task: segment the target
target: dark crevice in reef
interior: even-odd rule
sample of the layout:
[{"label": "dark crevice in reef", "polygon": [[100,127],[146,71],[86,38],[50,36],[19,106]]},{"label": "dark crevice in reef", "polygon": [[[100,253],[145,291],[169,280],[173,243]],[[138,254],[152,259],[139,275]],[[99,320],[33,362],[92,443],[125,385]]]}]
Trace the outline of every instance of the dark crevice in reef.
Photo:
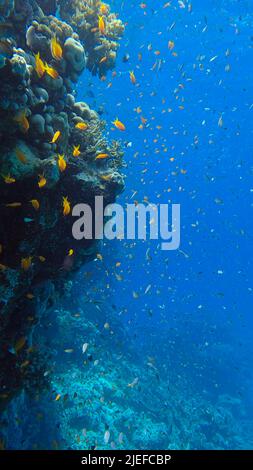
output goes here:
[{"label": "dark crevice in reef", "polygon": [[[123,33],[124,27],[122,23],[106,4],[96,0],[49,1],[45,0],[0,0],[0,187],[1,191],[0,216],[0,384],[0,409],[4,408],[11,398],[24,389],[29,390],[48,385],[43,373],[47,358],[44,352],[42,356],[33,344],[33,331],[40,318],[64,291],[64,287],[75,271],[84,263],[94,258],[97,252],[96,241],[75,241],[72,236],[72,215],[63,215],[63,197],[67,197],[71,207],[80,202],[94,205],[95,196],[103,195],[105,204],[112,202],[124,187],[124,179],[121,172],[123,153],[118,141],[108,142],[104,135],[105,122],[85,102],[76,102],[73,94],[73,85],[86,68],[93,74],[103,78],[108,70],[114,68],[119,39]],[[104,19],[105,31],[98,27],[98,18],[102,15]],[[74,146],[79,146],[80,156],[73,156]],[[54,143],[50,143],[58,130],[61,136]],[[107,154],[108,158],[95,160],[98,154]],[[65,170],[61,167],[59,155],[63,156]]]}]

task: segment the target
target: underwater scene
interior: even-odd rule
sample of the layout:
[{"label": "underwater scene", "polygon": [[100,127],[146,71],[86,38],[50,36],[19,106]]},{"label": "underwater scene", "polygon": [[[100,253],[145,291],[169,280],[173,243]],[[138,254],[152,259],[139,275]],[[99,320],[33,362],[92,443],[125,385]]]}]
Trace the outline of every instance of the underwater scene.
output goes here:
[{"label": "underwater scene", "polygon": [[253,318],[253,265],[252,260],[253,234],[253,5],[251,0],[153,0],[141,1],[111,0],[105,3],[99,0],[0,0],[0,394],[0,450],[253,450]]}]

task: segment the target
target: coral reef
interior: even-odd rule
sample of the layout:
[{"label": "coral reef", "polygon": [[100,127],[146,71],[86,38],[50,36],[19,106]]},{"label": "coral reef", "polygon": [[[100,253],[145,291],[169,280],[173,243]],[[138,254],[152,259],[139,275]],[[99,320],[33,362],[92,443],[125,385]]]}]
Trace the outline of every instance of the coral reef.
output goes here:
[{"label": "coral reef", "polygon": [[[60,9],[60,13],[63,19],[73,26],[73,27],[78,34],[85,47],[87,54],[87,67],[94,75],[97,74],[101,77],[105,76],[106,72],[115,66],[117,51],[119,45],[118,41],[124,32],[124,26],[122,22],[115,13],[112,13],[109,5],[97,0],[89,0],[85,2],[81,0],[72,0],[68,2],[64,0],[59,0]],[[101,19],[99,23],[99,18]]]},{"label": "coral reef", "polygon": [[[105,203],[112,202],[124,187],[124,178],[120,171],[123,153],[118,143],[108,142],[103,133],[105,124],[86,103],[76,102],[73,93],[73,85],[90,62],[91,47],[87,47],[88,32],[84,38],[79,36],[80,28],[75,28],[75,21],[65,22],[56,16],[56,2],[21,0],[9,1],[5,0],[0,3],[0,130],[1,151],[0,156],[1,223],[0,232],[0,303],[1,313],[0,336],[1,347],[0,406],[4,406],[23,387],[29,388],[27,382],[35,383],[33,368],[37,373],[38,377],[42,375],[43,366],[33,350],[33,327],[64,286],[65,280],[85,262],[93,258],[96,252],[96,243],[92,240],[86,240],[80,244],[72,238],[72,217],[64,217],[63,198],[67,198],[71,208],[77,203],[88,203],[93,207],[96,194],[104,196]],[[104,161],[96,160],[97,154],[104,152],[110,157]],[[79,147],[78,155],[74,156],[73,147]],[[90,32],[91,42],[94,43],[94,32]]]}]

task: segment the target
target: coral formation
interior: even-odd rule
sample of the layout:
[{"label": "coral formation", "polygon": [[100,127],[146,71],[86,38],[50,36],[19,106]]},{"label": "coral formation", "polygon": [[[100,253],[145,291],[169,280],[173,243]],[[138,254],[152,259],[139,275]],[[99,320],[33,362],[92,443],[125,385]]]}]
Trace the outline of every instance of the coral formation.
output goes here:
[{"label": "coral formation", "polygon": [[[84,45],[87,56],[87,67],[94,75],[98,73],[101,78],[105,75],[107,71],[113,68],[115,64],[117,52],[119,45],[118,41],[124,32],[124,26],[122,22],[115,13],[112,13],[109,5],[97,0],[89,0],[85,2],[81,0],[72,0],[68,2],[61,0],[59,1],[60,9],[60,13],[63,19],[73,26],[78,33],[80,39]],[[101,24],[99,24],[99,18],[101,18]]]},{"label": "coral formation", "polygon": [[[92,240],[84,241],[81,245],[72,238],[71,217],[64,217],[62,207],[63,198],[69,201],[72,206],[79,202],[93,204],[96,195],[103,195],[106,203],[113,202],[117,194],[123,190],[124,178],[120,171],[123,153],[116,142],[109,143],[103,133],[105,124],[96,113],[85,102],[76,102],[73,93],[73,85],[86,67],[90,68],[92,46],[86,45],[89,37],[94,45],[94,32],[79,36],[81,29],[62,12],[62,19],[56,16],[56,2],[28,0],[2,0],[0,4],[0,132],[1,149],[0,160],[1,217],[0,240],[0,292],[1,324],[0,329],[1,353],[0,400],[3,405],[22,388],[32,374],[32,362],[37,363],[36,370],[42,370],[37,359],[33,361],[32,346],[32,327],[60,289],[73,270],[78,269],[84,262],[93,258],[96,251],[96,243]],[[96,161],[96,155],[101,152],[106,153],[111,157],[102,162]],[[72,154],[75,145],[81,150],[78,158]],[[107,26],[112,20],[118,25],[119,21],[110,13]],[[60,155],[65,166],[64,172],[59,164]],[[71,258],[68,254],[70,249],[75,253]],[[48,290],[49,279],[53,289]],[[96,16],[99,2],[96,2]],[[25,338],[23,345],[20,338]],[[95,15],[92,21],[97,22]]]}]

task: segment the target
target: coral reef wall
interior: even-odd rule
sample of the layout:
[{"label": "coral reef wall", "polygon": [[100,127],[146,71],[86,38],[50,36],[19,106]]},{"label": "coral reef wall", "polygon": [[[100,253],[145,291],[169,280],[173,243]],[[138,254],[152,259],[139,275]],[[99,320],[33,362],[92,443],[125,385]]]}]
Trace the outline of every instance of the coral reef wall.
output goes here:
[{"label": "coral reef wall", "polygon": [[[71,209],[77,203],[88,203],[93,206],[96,195],[103,195],[105,203],[113,202],[124,187],[124,179],[121,172],[123,153],[117,141],[108,142],[104,134],[105,122],[84,102],[76,102],[73,92],[74,84],[86,68],[102,78],[115,64],[118,41],[124,30],[122,23],[110,10],[109,6],[99,1],[87,1],[9,0],[0,0],[0,189],[1,193],[0,214],[0,385],[0,408],[25,387],[44,385],[43,362],[47,358],[41,358],[33,345],[33,331],[45,311],[64,290],[71,273],[96,255],[97,247],[94,239],[81,242],[73,240]],[[96,158],[102,154],[108,158]]]}]

